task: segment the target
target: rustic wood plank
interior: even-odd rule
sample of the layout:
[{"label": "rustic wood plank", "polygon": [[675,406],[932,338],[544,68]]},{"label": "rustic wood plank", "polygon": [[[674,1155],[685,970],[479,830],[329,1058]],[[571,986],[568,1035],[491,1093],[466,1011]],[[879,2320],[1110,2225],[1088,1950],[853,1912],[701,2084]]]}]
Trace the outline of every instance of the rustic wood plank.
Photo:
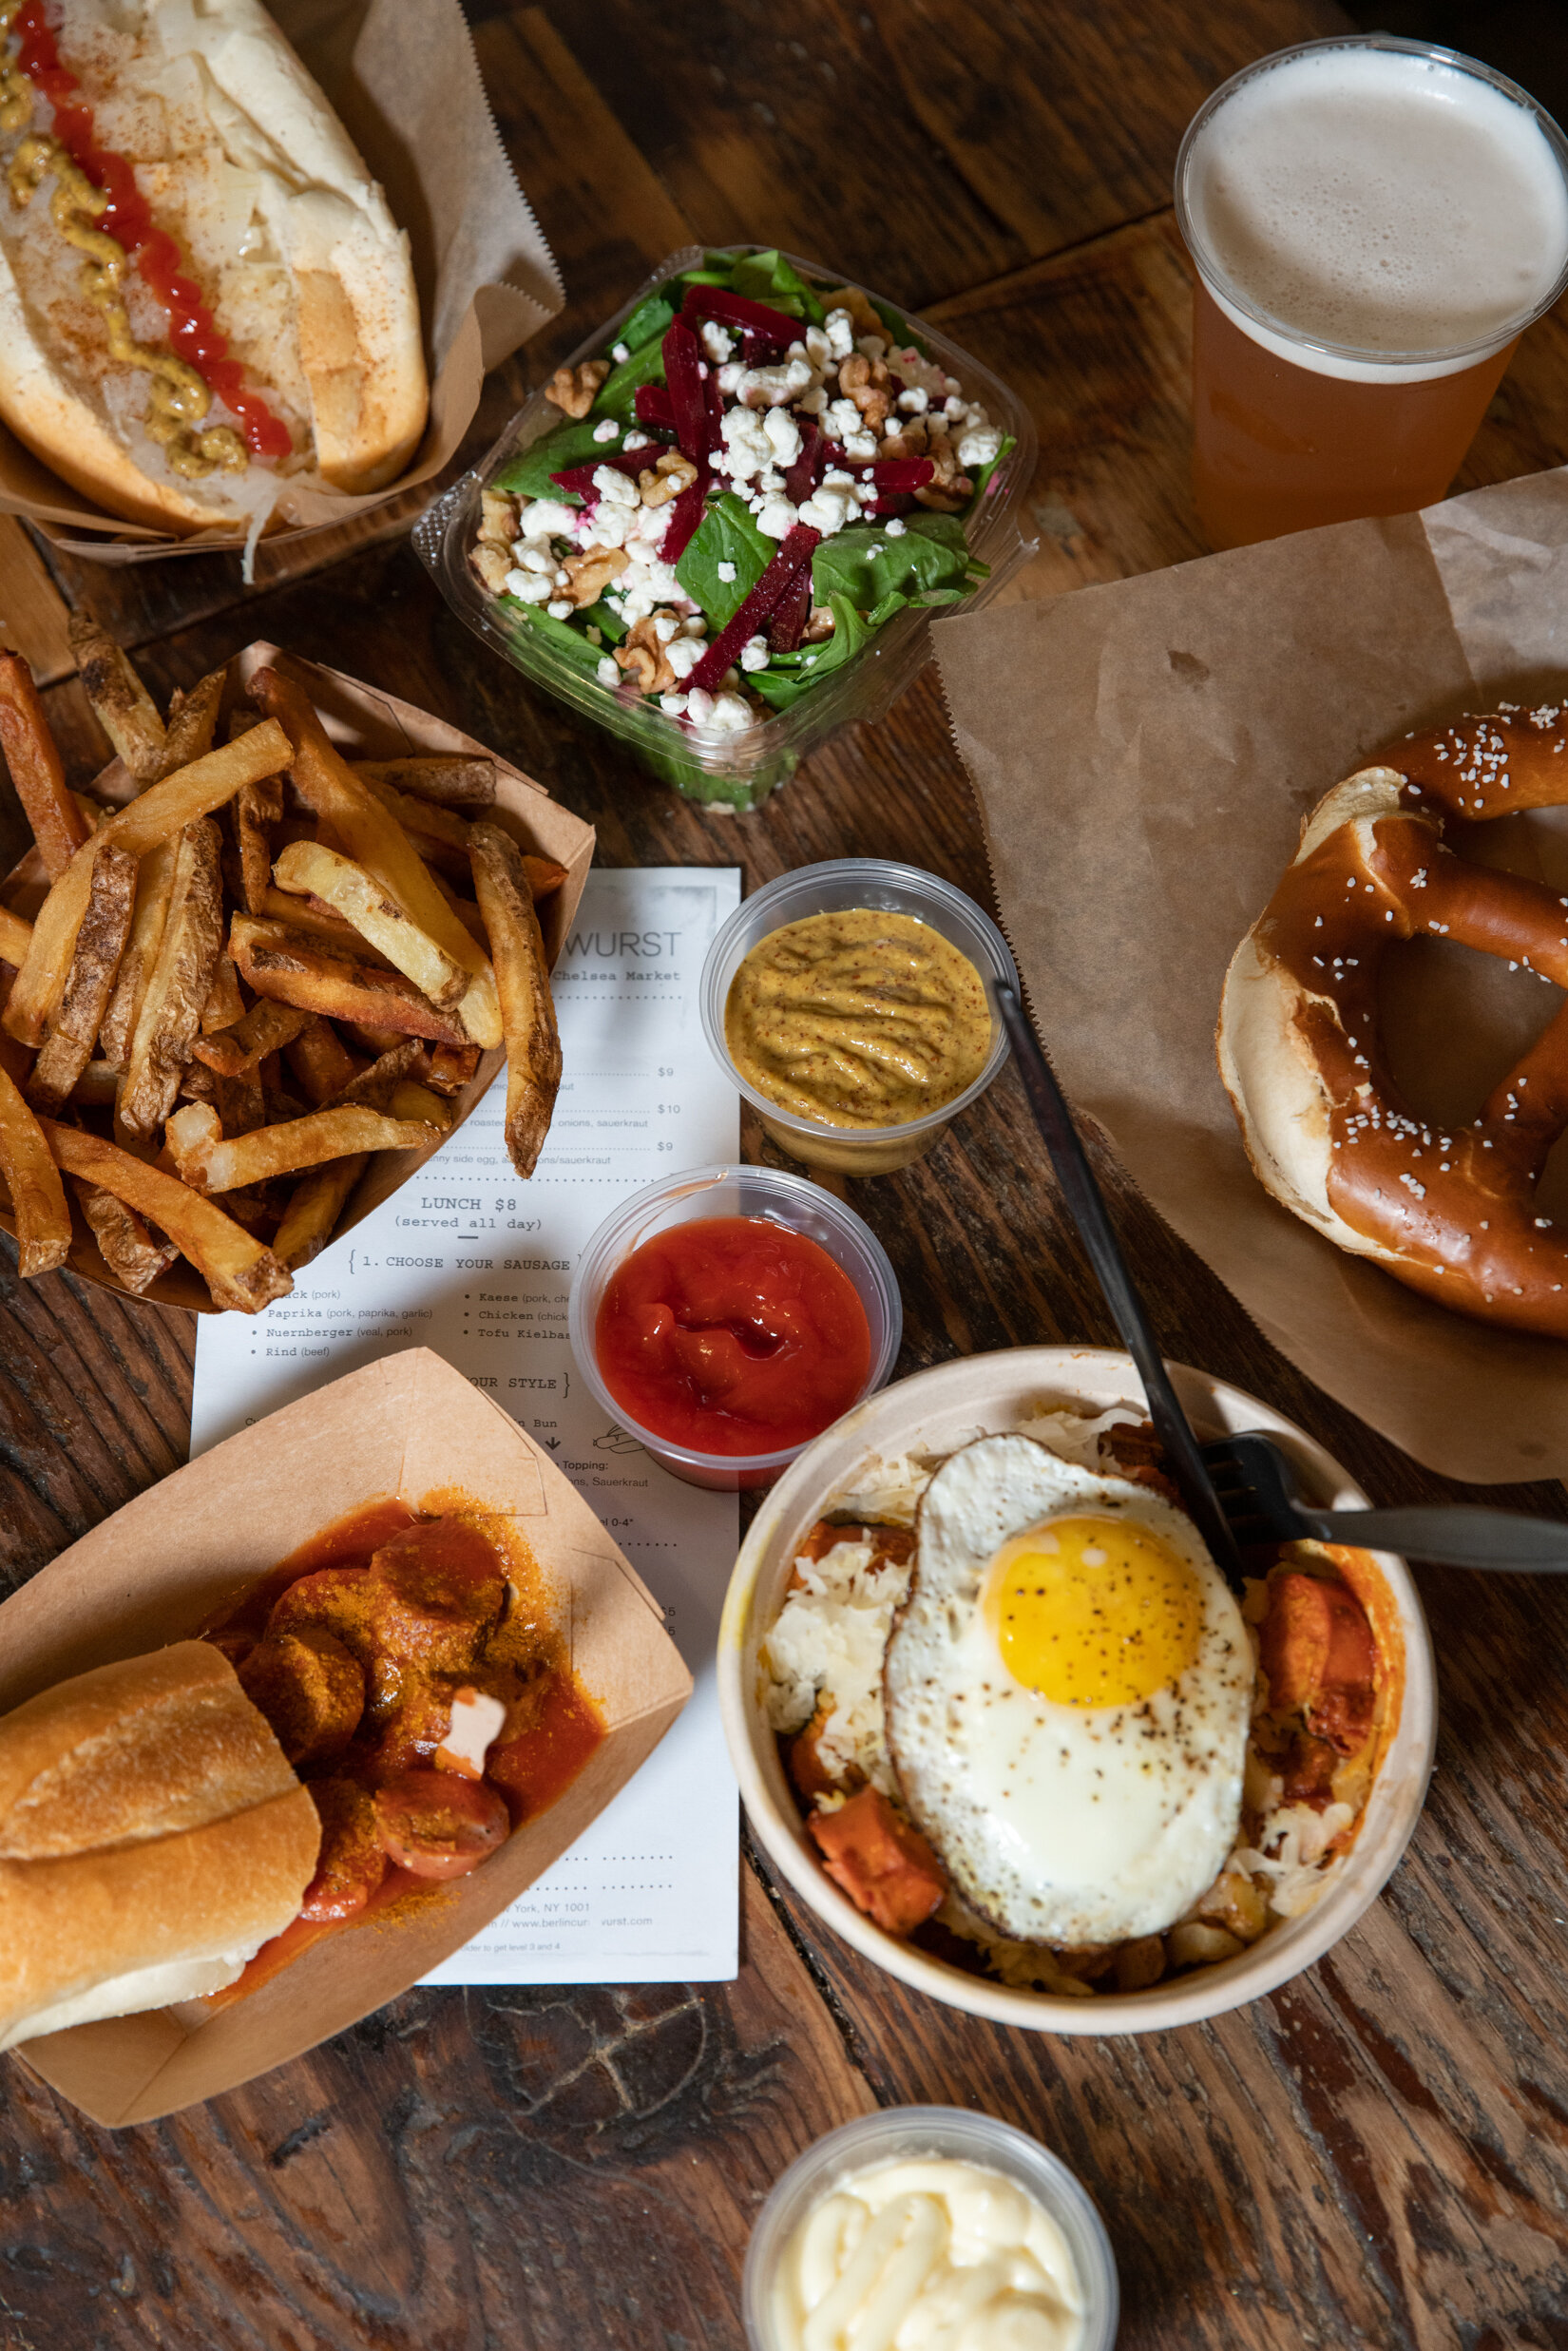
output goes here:
[{"label": "rustic wood plank", "polygon": [[39,684],[50,684],[75,668],[67,635],[67,607],[25,526],[12,516],[0,516],[0,644],[25,655]]}]

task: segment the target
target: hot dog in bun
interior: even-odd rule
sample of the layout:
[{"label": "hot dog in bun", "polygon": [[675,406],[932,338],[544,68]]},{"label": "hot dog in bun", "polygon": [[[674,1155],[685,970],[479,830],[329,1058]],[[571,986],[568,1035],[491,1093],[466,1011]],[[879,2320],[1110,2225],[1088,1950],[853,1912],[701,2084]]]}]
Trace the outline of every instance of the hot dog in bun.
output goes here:
[{"label": "hot dog in bun", "polygon": [[258,0],[0,0],[0,415],[26,446],[78,490],[122,517],[164,530],[260,528],[287,483],[370,492],[397,478],[420,438],[427,411],[427,383],[408,241],[339,122]]},{"label": "hot dog in bun", "polygon": [[319,1816],[262,1715],[241,1690],[231,1663],[211,1644],[185,1640],[155,1653],[99,1668],[58,1685],[0,1718],[0,2049],[74,2025],[201,1997],[235,1981],[248,1959],[297,1915],[321,1843]]}]

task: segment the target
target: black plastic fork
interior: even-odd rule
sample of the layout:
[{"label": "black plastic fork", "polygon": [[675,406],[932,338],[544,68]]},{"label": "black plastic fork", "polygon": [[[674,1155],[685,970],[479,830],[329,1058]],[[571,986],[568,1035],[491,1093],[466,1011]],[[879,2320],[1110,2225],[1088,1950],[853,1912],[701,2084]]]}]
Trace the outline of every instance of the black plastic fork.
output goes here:
[{"label": "black plastic fork", "polygon": [[1123,1259],[1103,1199],[1061,1088],[1015,991],[1006,983],[995,983],[994,994],[1030,1105],[1066,1201],[1120,1336],[1141,1378],[1150,1417],[1166,1458],[1165,1464],[1217,1566],[1238,1596],[1245,1579],[1240,1553],[1211,1479],[1195,1433],[1177,1399],[1139,1296]]},{"label": "black plastic fork", "polygon": [[1233,1536],[1242,1546],[1306,1538],[1393,1552],[1435,1563],[1486,1570],[1568,1573],[1568,1525],[1513,1513],[1467,1506],[1322,1509],[1303,1501],[1296,1485],[1294,1466],[1282,1447],[1265,1433],[1245,1431],[1201,1445],[1202,1457]]}]

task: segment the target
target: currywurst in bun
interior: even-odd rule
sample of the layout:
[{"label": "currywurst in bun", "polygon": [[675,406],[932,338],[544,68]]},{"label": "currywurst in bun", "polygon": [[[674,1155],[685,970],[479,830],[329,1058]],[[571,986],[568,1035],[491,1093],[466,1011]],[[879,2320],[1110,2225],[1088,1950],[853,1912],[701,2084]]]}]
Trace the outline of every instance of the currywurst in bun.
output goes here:
[{"label": "currywurst in bun", "polygon": [[0,416],[23,443],[80,492],[127,520],[182,535],[203,529],[260,530],[287,486],[372,492],[399,476],[424,430],[428,387],[407,238],[325,98],[257,0],[0,0]]},{"label": "currywurst in bun", "polygon": [[154,1653],[89,1671],[33,1698],[0,1719],[0,2050],[82,2023],[146,2010],[212,1993],[234,1981],[258,1948],[295,1919],[315,1868],[320,1839],[319,1816],[262,1715],[245,1695],[229,1662],[213,1645],[186,1640]]}]

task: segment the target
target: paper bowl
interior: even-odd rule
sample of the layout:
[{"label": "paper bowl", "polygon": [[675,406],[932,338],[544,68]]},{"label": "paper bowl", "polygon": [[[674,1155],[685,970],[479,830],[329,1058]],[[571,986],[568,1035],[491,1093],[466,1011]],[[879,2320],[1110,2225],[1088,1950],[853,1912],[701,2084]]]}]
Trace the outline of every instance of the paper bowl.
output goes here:
[{"label": "paper bowl", "polygon": [[[1131,1995],[1097,1993],[1086,1998],[1016,1990],[951,1966],[876,1927],[826,1876],[804,1828],[759,1699],[758,1649],[777,1613],[798,1543],[832,1498],[871,1456],[951,1449],[980,1433],[1007,1429],[1043,1403],[1093,1414],[1119,1402],[1142,1407],[1142,1388],[1129,1357],[1117,1350],[1042,1347],[965,1359],[919,1373],[871,1397],[813,1442],[763,1500],[741,1551],[729,1587],[719,1637],[718,1682],[727,1741],[754,1830],[774,1865],[827,1924],[861,1954],[905,1983],[950,2006],[1006,2024],[1070,2035],[1100,2036],[1169,2029],[1221,2015],[1276,1988],[1321,1958],[1367,1909],[1397,1864],[1419,1817],[1431,1767],[1436,1729],[1434,1669],[1428,1633],[1414,1582],[1403,1559],[1374,1552],[1405,1653],[1400,1716],[1372,1787],[1358,1837],[1338,1877],[1305,1916],[1279,1925],[1237,1958]],[[1252,1428],[1272,1435],[1292,1458],[1305,1494],[1326,1507],[1356,1507],[1367,1499],[1331,1457],[1292,1424],[1246,1392],[1181,1365],[1170,1366],[1176,1391],[1202,1439]]]},{"label": "paper bowl", "polygon": [[[462,731],[380,690],[257,640],[233,657],[228,667],[239,692],[258,668],[269,664],[298,684],[311,698],[334,744],[350,759],[390,759],[419,755],[473,755],[494,761],[497,797],[487,817],[525,850],[553,859],[567,870],[564,884],[539,906],[541,927],[551,967],[559,958],[592,864],[596,838],[592,826],[553,801],[545,788]],[[375,1151],[334,1228],[333,1240],[340,1239],[419,1170],[468,1118],[506,1062],[503,1049],[482,1052],[474,1077],[450,1099],[451,1124],[430,1143],[415,1149]],[[182,1257],[138,1295],[201,1313],[220,1313],[197,1268]],[[99,1287],[131,1294],[106,1264],[71,1192],[67,1191],[72,1215],[71,1272]],[[42,864],[34,849],[0,883],[0,905],[32,919],[48,888]],[[117,805],[134,796],[135,787],[118,758],[97,775],[89,789],[93,797]],[[8,1195],[0,1183],[0,1228],[14,1236],[15,1222]]]},{"label": "paper bowl", "polygon": [[545,1451],[437,1354],[418,1348],[389,1356],[256,1423],[146,1491],[79,1540],[0,1607],[0,1715],[72,1674],[160,1649],[211,1621],[314,1533],[372,1500],[459,1488],[514,1530],[539,1564],[567,1634],[571,1665],[604,1718],[605,1737],[557,1801],[523,1823],[482,1866],[442,1890],[450,1898],[390,1925],[352,1928],[314,1944],[242,2000],[193,2017],[191,2004],[74,2027],[21,2045],[16,2054],[96,2121],[110,2127],[144,2122],[226,2092],[330,2037],[415,1984],[501,1913],[570,1846],[639,1768],[686,1703],[692,1681],[641,1579]]}]

